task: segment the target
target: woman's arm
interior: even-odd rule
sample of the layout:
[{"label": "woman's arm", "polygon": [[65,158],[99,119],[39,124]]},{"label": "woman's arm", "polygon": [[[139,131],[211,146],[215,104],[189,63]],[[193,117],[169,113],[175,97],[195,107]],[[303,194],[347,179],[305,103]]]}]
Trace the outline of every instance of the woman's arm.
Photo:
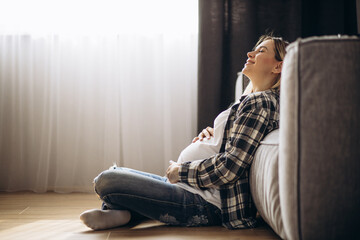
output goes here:
[{"label": "woman's arm", "polygon": [[181,164],[178,168],[179,181],[187,183],[191,186],[199,188],[219,186],[233,182],[239,179],[246,169],[250,167],[254,154],[260,142],[264,137],[268,125],[269,111],[263,106],[269,106],[269,103],[260,104],[256,104],[256,98],[247,101],[234,122],[232,127],[230,137],[226,144],[224,152],[216,155],[211,158],[191,163],[190,162]]}]

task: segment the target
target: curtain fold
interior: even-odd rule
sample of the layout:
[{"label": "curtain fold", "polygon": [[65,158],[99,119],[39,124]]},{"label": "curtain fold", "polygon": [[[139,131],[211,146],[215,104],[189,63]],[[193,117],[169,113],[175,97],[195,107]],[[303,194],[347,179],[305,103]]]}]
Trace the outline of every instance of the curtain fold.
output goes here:
[{"label": "curtain fold", "polygon": [[37,192],[52,190],[57,192],[92,191],[92,181],[95,176],[115,163],[118,165],[163,175],[170,159],[176,160],[179,153],[189,143],[196,133],[197,57],[197,33],[191,33],[133,33],[131,34],[79,36],[47,35],[0,35],[0,191],[31,190]]},{"label": "curtain fold", "polygon": [[271,31],[289,41],[293,41],[300,37],[306,37],[316,35],[339,34],[357,34],[356,13],[356,0],[342,1],[314,0],[274,0],[270,1],[264,0],[199,0],[199,42],[198,75],[198,131],[208,126],[212,126],[214,118],[233,101],[237,72],[241,71],[247,58],[246,53],[252,49],[260,35]]}]

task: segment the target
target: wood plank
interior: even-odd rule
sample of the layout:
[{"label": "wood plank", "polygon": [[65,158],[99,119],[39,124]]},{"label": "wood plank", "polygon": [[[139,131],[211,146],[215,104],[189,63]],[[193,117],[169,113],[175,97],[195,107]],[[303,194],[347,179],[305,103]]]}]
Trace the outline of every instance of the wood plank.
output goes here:
[{"label": "wood plank", "polygon": [[85,226],[79,219],[79,214],[85,210],[95,208],[99,208],[101,202],[95,194],[76,193],[68,194],[47,193],[43,194],[39,194],[28,192],[24,192],[8,193],[0,192],[0,239],[3,240],[7,239],[11,240],[24,239],[36,240],[43,239],[67,239],[97,239],[107,240],[126,239],[165,239],[169,240],[182,239],[225,239],[229,240],[236,239],[246,240],[273,239],[280,239],[266,224],[255,229],[228,230],[221,226],[209,227],[191,227],[191,228],[167,226],[157,221],[147,220],[135,226],[128,226],[102,231],[93,231]]}]

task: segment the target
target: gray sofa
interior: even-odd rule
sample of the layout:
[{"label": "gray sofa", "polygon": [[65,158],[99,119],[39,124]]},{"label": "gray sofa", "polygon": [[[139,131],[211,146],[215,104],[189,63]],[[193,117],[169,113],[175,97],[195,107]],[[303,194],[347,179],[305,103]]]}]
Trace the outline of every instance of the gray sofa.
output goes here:
[{"label": "gray sofa", "polygon": [[340,36],[327,36],[300,39],[290,45],[284,61],[280,99],[280,129],[272,132],[265,137],[257,151],[250,172],[250,187],[254,202],[261,216],[282,239],[360,239],[360,202],[360,39],[356,37]]}]

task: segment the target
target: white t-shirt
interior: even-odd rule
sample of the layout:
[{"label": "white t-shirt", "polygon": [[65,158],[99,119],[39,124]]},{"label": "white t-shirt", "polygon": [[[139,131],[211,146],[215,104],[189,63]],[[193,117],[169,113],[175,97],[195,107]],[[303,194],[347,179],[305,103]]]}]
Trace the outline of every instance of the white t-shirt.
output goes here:
[{"label": "white t-shirt", "polygon": [[[214,122],[214,132],[213,136],[209,139],[205,138],[201,141],[198,140],[194,143],[192,143],[183,150],[180,155],[177,162],[181,164],[185,162],[201,161],[214,155],[219,153],[221,146],[225,127],[231,108],[227,109],[218,115]],[[190,186],[184,183],[177,183],[178,186],[188,191],[193,193],[198,194],[207,201],[211,203],[221,209],[221,203],[220,194],[219,189],[211,188],[204,190],[197,189]]]}]

